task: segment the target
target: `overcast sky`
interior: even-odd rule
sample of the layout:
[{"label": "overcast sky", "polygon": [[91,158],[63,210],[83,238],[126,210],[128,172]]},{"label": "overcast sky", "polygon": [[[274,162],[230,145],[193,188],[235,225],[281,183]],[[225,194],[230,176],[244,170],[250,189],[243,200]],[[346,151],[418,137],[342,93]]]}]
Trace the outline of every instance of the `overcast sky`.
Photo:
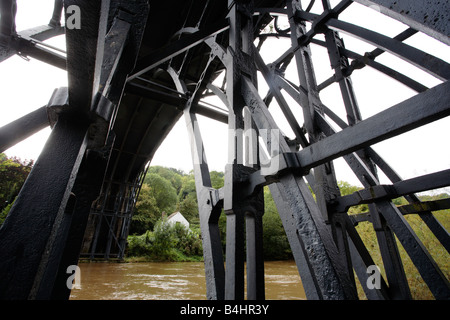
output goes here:
[{"label": "overcast sky", "polygon": [[[34,110],[47,104],[54,89],[67,85],[67,74],[63,71],[35,60],[26,61],[17,55],[0,64],[0,127]],[[450,168],[450,150],[448,143],[450,124],[450,116],[421,128],[375,145],[374,149],[405,179]],[[369,117],[416,94],[408,88],[368,67],[354,72],[352,79],[363,118]],[[188,172],[192,169],[189,143],[183,118],[181,118],[158,151],[151,164],[172,167]],[[227,157],[227,126],[199,116],[200,129],[203,135],[210,170],[223,171]],[[341,19],[366,27],[393,37],[408,27],[370,9],[354,3],[341,15]],[[45,24],[51,19],[54,0],[18,0],[17,27],[18,31]],[[17,156],[23,159],[37,159],[50,132],[47,128],[5,152],[10,156]],[[432,87],[440,83],[437,79],[388,54],[383,54],[377,60],[417,80],[427,86]],[[450,47],[419,33],[405,42],[448,61],[450,57]],[[332,75],[326,50],[316,46],[312,46],[317,82],[320,83]],[[323,103],[345,119],[343,106],[338,87],[336,84],[320,92]],[[272,62],[291,45],[289,39],[280,39],[276,44],[263,47],[263,56],[266,62]],[[360,184],[342,160],[335,161],[338,179],[348,181],[353,184]],[[343,34],[346,48],[362,54],[367,51],[371,51],[373,47]],[[292,137],[290,130],[275,107],[270,106],[275,118],[284,133]],[[290,70],[285,76],[298,84],[293,62]],[[47,42],[60,46],[64,45],[63,36]],[[291,101],[294,105],[294,111],[301,119],[301,109]],[[265,97],[267,87],[261,82],[260,88]],[[320,9],[320,1],[314,7]],[[381,178],[383,183],[388,183],[387,179]],[[339,1],[331,1],[333,5]]]}]

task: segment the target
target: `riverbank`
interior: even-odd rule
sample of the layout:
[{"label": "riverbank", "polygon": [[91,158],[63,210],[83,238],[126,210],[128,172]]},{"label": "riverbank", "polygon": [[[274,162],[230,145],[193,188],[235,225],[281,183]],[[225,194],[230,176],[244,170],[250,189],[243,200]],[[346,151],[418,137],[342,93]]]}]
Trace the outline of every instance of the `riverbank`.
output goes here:
[{"label": "riverbank", "polygon": [[123,261],[123,262],[132,263],[137,263],[156,262],[154,263],[161,262],[203,262],[203,256],[187,256],[180,252],[174,252],[174,254],[168,255],[163,257],[163,259],[153,256],[137,256],[125,257]]}]

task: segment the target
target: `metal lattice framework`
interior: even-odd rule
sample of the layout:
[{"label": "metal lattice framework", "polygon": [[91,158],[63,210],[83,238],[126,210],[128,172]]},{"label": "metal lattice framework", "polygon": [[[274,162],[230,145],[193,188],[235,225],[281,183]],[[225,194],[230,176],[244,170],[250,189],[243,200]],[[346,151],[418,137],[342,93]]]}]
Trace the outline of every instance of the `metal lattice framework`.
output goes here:
[{"label": "metal lattice framework", "polygon": [[[123,258],[132,211],[148,164],[158,147],[178,120],[183,116],[190,137],[202,234],[208,299],[244,299],[244,261],[247,269],[247,299],[265,299],[262,230],[264,207],[263,186],[269,186],[289,241],[308,299],[357,299],[355,274],[362,285],[368,282],[367,268],[375,263],[354,226],[360,221],[370,221],[375,231],[386,274],[379,288],[363,288],[368,299],[410,299],[411,295],[395,237],[399,240],[436,299],[450,298],[449,282],[426,248],[404,218],[405,214],[418,214],[448,252],[450,235],[432,214],[432,210],[450,208],[448,199],[421,203],[415,193],[450,186],[450,169],[404,181],[371,146],[450,115],[450,64],[405,43],[406,39],[420,31],[450,46],[448,15],[450,5],[445,1],[342,0],[332,7],[329,0],[323,0],[321,14],[310,12],[315,1],[240,0],[234,1],[217,0],[187,1],[66,0],[57,2],[51,24],[1,39],[0,62],[17,53],[35,58],[67,71],[69,87],[56,89],[48,105],[0,129],[1,152],[42,128],[51,124],[51,135],[0,231],[0,299],[35,299],[68,298],[71,291],[66,287],[66,266],[76,264],[80,256],[111,258]],[[363,67],[371,67],[417,92],[414,96],[366,119],[362,118],[350,77]],[[225,170],[225,186],[218,190],[212,187],[197,115],[205,116],[227,124],[229,129],[228,161]],[[339,19],[340,15],[352,4],[367,6],[405,24],[405,30],[393,38]],[[376,57],[392,54],[435,77],[441,83],[430,88],[379,62]],[[341,197],[332,160],[344,158],[365,189]],[[316,83],[310,47],[314,45],[326,47],[334,75],[322,83]],[[339,117],[335,106],[325,106],[321,101],[321,91],[335,82],[340,88],[346,119]],[[288,38],[292,43],[275,61],[265,61],[260,52],[269,38]],[[59,27],[60,12],[72,5],[78,6],[82,16],[80,29]],[[372,52],[359,53],[346,49],[339,34],[348,34],[377,47]],[[49,50],[43,40],[65,33],[67,50],[64,56]],[[274,117],[272,103],[279,107],[294,136],[286,137]],[[223,255],[218,222],[222,211],[227,215],[226,256]],[[2,3],[2,27],[13,20],[8,14],[14,1],[6,1]],[[369,213],[349,216],[348,208],[363,203],[369,204]],[[204,101],[214,94],[225,106],[219,109]],[[391,200],[403,195],[411,204],[397,208]],[[294,69],[299,82],[284,77],[288,67]],[[263,78],[269,90],[264,98],[257,88]],[[387,176],[391,184],[380,184],[378,169]],[[279,22],[284,17],[290,25],[281,27]]]}]

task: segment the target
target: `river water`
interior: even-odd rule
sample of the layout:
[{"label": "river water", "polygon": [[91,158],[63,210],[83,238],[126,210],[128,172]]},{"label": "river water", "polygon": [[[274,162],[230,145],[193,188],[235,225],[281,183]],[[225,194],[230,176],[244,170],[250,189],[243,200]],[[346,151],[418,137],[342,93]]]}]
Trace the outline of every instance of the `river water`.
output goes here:
[{"label": "river water", "polygon": [[[79,287],[75,286],[71,294],[70,300],[175,300],[201,300],[206,299],[206,293],[203,263],[189,262],[156,262],[154,263],[79,263],[80,270]],[[291,261],[271,261],[265,263],[265,285],[266,299],[275,300],[294,300],[305,299],[305,295],[295,263]]]}]

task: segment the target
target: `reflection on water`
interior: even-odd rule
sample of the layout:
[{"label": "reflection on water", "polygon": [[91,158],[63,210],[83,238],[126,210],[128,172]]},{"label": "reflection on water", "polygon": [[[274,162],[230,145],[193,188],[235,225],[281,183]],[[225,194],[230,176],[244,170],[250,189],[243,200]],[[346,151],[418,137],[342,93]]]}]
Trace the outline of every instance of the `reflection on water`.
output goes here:
[{"label": "reflection on water", "polygon": [[[81,285],[79,289],[72,289],[70,300],[95,300],[106,299],[111,300],[115,299],[122,300],[201,300],[206,298],[206,293],[203,263],[186,262],[184,263],[171,262],[167,263],[80,263],[81,275]],[[266,299],[279,300],[285,300],[306,299],[294,261],[277,261],[265,263]]]}]

